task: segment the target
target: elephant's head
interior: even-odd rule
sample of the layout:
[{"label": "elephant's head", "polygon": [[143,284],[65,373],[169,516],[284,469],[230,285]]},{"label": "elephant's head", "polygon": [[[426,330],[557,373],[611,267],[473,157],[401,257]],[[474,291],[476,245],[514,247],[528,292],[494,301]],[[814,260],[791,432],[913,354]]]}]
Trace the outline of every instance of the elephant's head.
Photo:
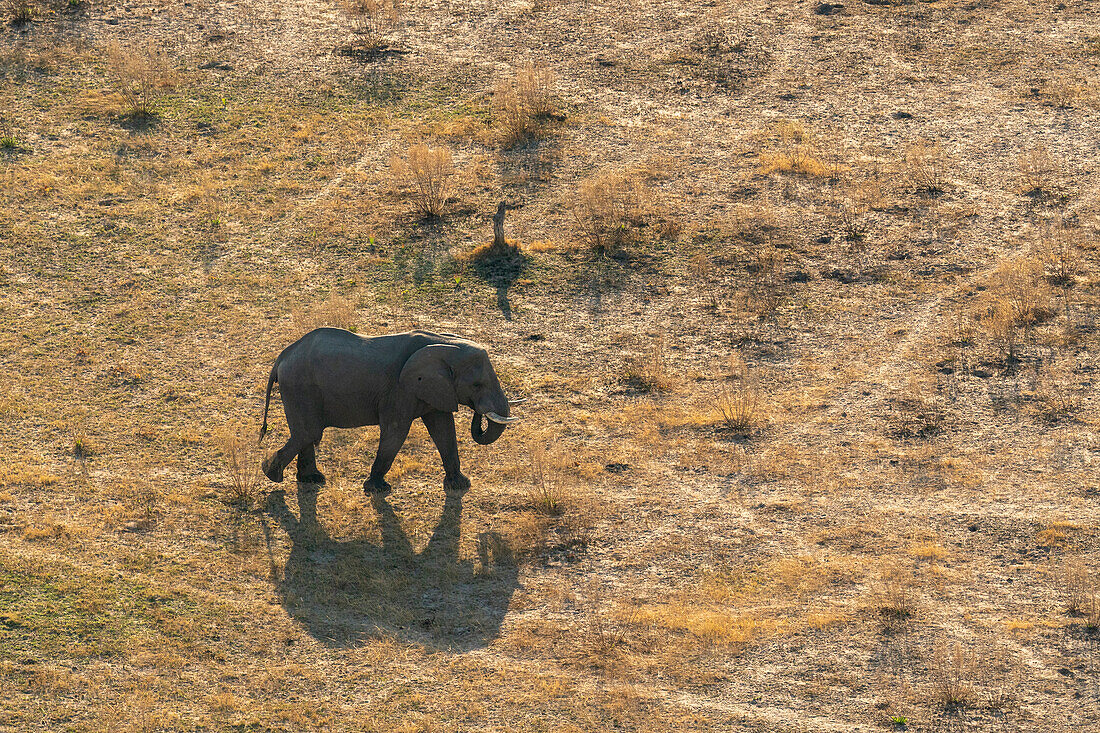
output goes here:
[{"label": "elephant's head", "polygon": [[[400,385],[422,401],[443,412],[455,412],[460,404],[470,407],[474,412],[471,424],[471,435],[478,444],[487,445],[499,438],[507,424],[519,420],[510,416],[509,402],[501,387],[494,369],[485,350],[473,344],[460,342],[452,344],[435,344],[423,347],[408,359],[400,375]],[[489,420],[488,427],[483,427],[484,418]]]}]

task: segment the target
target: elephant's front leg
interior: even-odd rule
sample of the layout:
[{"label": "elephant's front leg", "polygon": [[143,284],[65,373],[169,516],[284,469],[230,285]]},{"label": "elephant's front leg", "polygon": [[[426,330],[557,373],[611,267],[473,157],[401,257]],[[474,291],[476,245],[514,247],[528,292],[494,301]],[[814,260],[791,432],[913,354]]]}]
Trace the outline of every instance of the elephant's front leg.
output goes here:
[{"label": "elephant's front leg", "polygon": [[461,492],[467,490],[471,485],[469,479],[461,473],[458,451],[455,425],[453,413],[435,411],[426,414],[420,418],[424,423],[439,452],[445,471],[444,489],[448,492]]},{"label": "elephant's front leg", "polygon": [[380,426],[380,441],[376,457],[371,470],[370,476],[364,485],[365,490],[370,493],[381,492],[387,492],[392,488],[384,477],[392,465],[393,461],[408,435],[411,426],[410,422],[383,422]]}]

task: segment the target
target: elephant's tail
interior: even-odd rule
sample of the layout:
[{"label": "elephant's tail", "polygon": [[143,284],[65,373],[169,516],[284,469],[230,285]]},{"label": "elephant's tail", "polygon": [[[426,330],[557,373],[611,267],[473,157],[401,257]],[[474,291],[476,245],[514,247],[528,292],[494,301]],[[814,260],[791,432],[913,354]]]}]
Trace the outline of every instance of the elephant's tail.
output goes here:
[{"label": "elephant's tail", "polygon": [[273,386],[277,381],[278,360],[270,372],[266,394],[263,421],[259,435],[258,443],[262,441],[268,431],[267,418],[271,394]]}]

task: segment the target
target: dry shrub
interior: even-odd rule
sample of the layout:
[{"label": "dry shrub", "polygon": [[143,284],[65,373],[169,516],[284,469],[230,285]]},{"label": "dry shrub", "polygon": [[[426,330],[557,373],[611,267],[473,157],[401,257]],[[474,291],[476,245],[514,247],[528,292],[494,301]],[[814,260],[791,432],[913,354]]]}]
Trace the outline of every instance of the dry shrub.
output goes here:
[{"label": "dry shrub", "polygon": [[968,707],[976,701],[977,695],[976,683],[979,676],[979,661],[975,653],[960,643],[956,643],[950,646],[942,645],[936,648],[930,668],[932,692],[935,701],[948,709],[956,709]]},{"label": "dry shrub", "polygon": [[1075,284],[1081,268],[1081,245],[1082,233],[1067,227],[1063,221],[1056,224],[1041,228],[1035,248],[1037,256],[1042,263],[1048,282],[1060,288],[1065,292]]},{"label": "dry shrub", "polygon": [[554,98],[555,74],[546,64],[527,61],[517,70],[514,78],[499,83],[494,90],[493,101],[493,121],[505,148],[512,147],[541,133],[546,123],[555,113]]},{"label": "dry shrub", "polygon": [[635,627],[641,622],[641,612],[635,608],[624,614],[613,614],[607,610],[602,591],[596,585],[589,591],[587,620],[585,631],[585,650],[601,662],[614,653],[621,647],[627,646],[635,632]]},{"label": "dry shrub", "polygon": [[390,165],[395,184],[411,199],[417,211],[426,218],[442,216],[452,191],[455,174],[451,150],[447,147],[432,148],[426,145],[420,144],[409,147],[404,159],[397,156],[391,158]]},{"label": "dry shrub", "polygon": [[2,0],[0,7],[9,18],[11,23],[15,25],[21,25],[32,21],[39,13],[38,3],[34,0]]},{"label": "dry shrub", "polygon": [[1075,75],[1059,76],[1059,77],[1049,83],[1044,90],[1051,104],[1061,109],[1074,108],[1089,99],[1089,86],[1087,81]]},{"label": "dry shrub", "polygon": [[645,393],[671,391],[675,386],[675,381],[670,373],[667,356],[667,340],[664,332],[659,332],[654,338],[645,352],[627,358],[624,370],[620,377],[620,381],[635,391]]},{"label": "dry shrub", "polygon": [[244,436],[253,434],[239,426],[225,429],[216,436],[216,444],[224,460],[227,483],[227,489],[223,499],[228,504],[247,510],[253,507],[258,498],[260,485],[259,474],[260,455],[254,441]]},{"label": "dry shrub", "polygon": [[911,571],[905,570],[891,569],[884,574],[875,588],[873,604],[874,610],[885,621],[891,623],[904,622],[911,618],[916,612],[920,597],[919,586]]},{"label": "dry shrub", "polygon": [[1084,563],[1079,560],[1066,561],[1056,577],[1056,581],[1059,586],[1064,599],[1067,613],[1075,615],[1085,613],[1090,604],[1090,599],[1095,600],[1096,594],[1093,579]]},{"label": "dry shrub", "polygon": [[394,0],[338,0],[339,8],[351,22],[353,38],[351,42],[339,50],[346,55],[358,55],[375,53],[385,47],[384,35],[392,29],[398,17],[398,9]]},{"label": "dry shrub", "polygon": [[760,390],[756,379],[742,359],[736,355],[730,357],[729,371],[719,385],[715,400],[715,407],[720,417],[721,427],[741,434],[751,432],[756,426],[761,413]]},{"label": "dry shrub", "polygon": [[554,517],[562,515],[567,509],[570,493],[570,477],[563,469],[560,459],[550,456],[543,447],[537,446],[531,452],[531,483],[527,495],[530,504],[536,513]]},{"label": "dry shrub", "polygon": [[1021,153],[1017,161],[1018,174],[1017,172],[1018,190],[1023,194],[1034,198],[1049,197],[1055,195],[1060,189],[1063,177],[1063,171],[1061,163],[1051,156],[1044,146],[1040,145]]},{"label": "dry shrub", "polygon": [[149,119],[156,115],[155,104],[157,99],[176,85],[176,78],[163,51],[152,46],[128,49],[115,45],[108,48],[108,63],[113,87],[121,97],[126,107],[128,116],[137,119]]},{"label": "dry shrub", "polygon": [[645,216],[648,200],[645,189],[639,177],[624,171],[612,171],[591,178],[581,184],[571,207],[579,232],[599,254],[611,254],[628,241],[636,229],[646,224]]},{"label": "dry shrub", "polygon": [[975,319],[980,327],[986,332],[1007,361],[1015,361],[1020,329],[1029,329],[1050,316],[1050,293],[1043,276],[1043,266],[1038,260],[1028,257],[1019,257],[1002,262],[990,279],[987,296]]},{"label": "dry shrub", "polygon": [[930,439],[943,432],[947,418],[943,399],[937,392],[935,384],[915,378],[905,389],[890,399],[893,410],[888,419],[888,433],[893,437],[900,440],[925,440]]},{"label": "dry shrub", "polygon": [[817,146],[811,133],[801,122],[784,122],[777,125],[778,148],[775,152],[765,153],[760,156],[762,173],[769,174],[774,172],[791,173],[823,177],[831,175],[830,168],[818,158]]},{"label": "dry shrub", "polygon": [[1073,415],[1082,404],[1082,396],[1075,389],[1074,369],[1072,363],[1068,358],[1049,360],[1042,365],[1037,393],[1041,403],[1043,417],[1052,423]]},{"label": "dry shrub", "polygon": [[335,295],[322,302],[306,308],[297,308],[292,311],[292,318],[296,332],[303,334],[318,328],[325,327],[340,328],[354,332],[358,329],[359,318],[354,301],[346,297]]},{"label": "dry shrub", "polygon": [[947,176],[949,164],[938,143],[922,140],[909,146],[905,152],[904,165],[904,173],[914,191],[933,195],[945,192],[949,185]]},{"label": "dry shrub", "polygon": [[749,286],[745,293],[746,309],[755,313],[761,322],[774,317],[783,301],[784,294],[783,267],[786,261],[786,252],[775,245],[769,236],[765,236],[761,242],[745,241],[749,260],[747,267],[751,277]]}]

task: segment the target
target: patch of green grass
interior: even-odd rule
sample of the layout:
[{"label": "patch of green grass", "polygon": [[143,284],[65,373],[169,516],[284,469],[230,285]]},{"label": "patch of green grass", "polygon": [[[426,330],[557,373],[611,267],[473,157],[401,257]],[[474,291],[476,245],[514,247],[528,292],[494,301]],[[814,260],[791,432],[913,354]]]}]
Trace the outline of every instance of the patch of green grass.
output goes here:
[{"label": "patch of green grass", "polygon": [[0,660],[48,660],[62,658],[102,658],[122,655],[134,638],[173,637],[183,621],[195,615],[196,607],[185,597],[153,590],[148,586],[106,575],[74,574],[68,569],[29,565],[17,559],[0,555]]}]

